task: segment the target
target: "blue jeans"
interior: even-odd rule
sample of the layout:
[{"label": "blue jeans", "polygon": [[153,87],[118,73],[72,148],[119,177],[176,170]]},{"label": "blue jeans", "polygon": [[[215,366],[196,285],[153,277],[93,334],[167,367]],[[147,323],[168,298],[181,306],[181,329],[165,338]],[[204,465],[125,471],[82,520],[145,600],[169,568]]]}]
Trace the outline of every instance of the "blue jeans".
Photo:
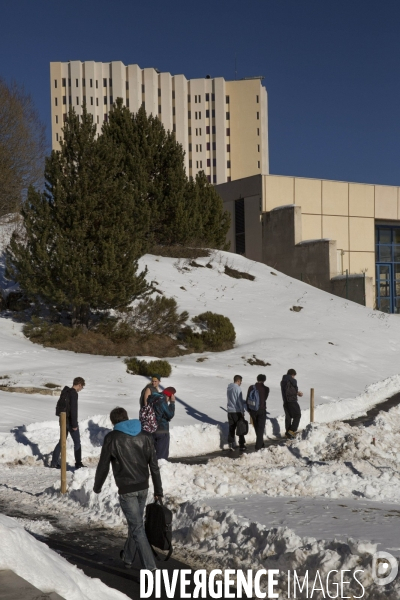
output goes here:
[{"label": "blue jeans", "polygon": [[152,570],[156,569],[156,566],[153,553],[147,538],[143,522],[143,517],[148,493],[148,489],[129,493],[119,496],[121,508],[127,520],[129,530],[128,535],[123,552],[123,561],[128,564],[133,563],[137,549],[142,565],[144,569]]},{"label": "blue jeans", "polygon": [[[71,426],[67,423],[66,429],[66,433],[67,437],[70,432],[74,445],[74,449],[75,453],[81,448],[79,426],[77,430],[73,430]],[[59,462],[60,453],[61,449],[61,439],[57,444],[53,452],[51,463],[51,466],[57,466]]]}]

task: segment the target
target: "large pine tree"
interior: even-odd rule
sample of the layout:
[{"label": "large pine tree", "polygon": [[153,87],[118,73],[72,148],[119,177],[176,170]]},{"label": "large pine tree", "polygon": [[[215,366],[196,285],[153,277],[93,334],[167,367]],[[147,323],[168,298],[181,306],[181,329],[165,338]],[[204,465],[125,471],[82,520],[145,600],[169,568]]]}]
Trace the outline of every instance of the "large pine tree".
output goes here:
[{"label": "large pine tree", "polygon": [[22,211],[25,226],[23,235],[15,233],[8,249],[8,267],[11,274],[26,293],[70,311],[73,325],[88,325],[90,311],[124,307],[146,290],[145,273],[137,273],[137,260],[144,252],[143,239],[147,224],[147,209],[141,214],[138,187],[128,180],[122,169],[122,149],[108,136],[96,136],[96,127],[84,106],[81,118],[70,110],[64,129],[60,152],[54,150],[46,162],[45,173],[46,187],[43,193],[31,188]]},{"label": "large pine tree", "polygon": [[197,233],[197,240],[204,246],[226,250],[230,248],[226,240],[226,236],[230,226],[230,213],[224,209],[222,200],[216,191],[214,186],[208,182],[206,175],[202,171],[197,174],[194,182],[189,182],[189,196],[191,200],[192,211],[195,230]]},{"label": "large pine tree", "polygon": [[223,202],[203,173],[193,182],[189,182],[184,165],[184,152],[181,144],[176,141],[174,132],[166,131],[158,117],[147,116],[143,106],[135,115],[122,105],[122,101],[119,97],[110,114],[108,123],[104,124],[102,132],[104,137],[111,140],[122,150],[123,170],[139,195],[141,218],[145,219],[147,224],[147,233],[146,237],[149,247],[154,244],[170,245],[177,244],[203,244],[217,248],[226,247],[226,234],[229,229],[230,220],[229,213],[223,209]]}]

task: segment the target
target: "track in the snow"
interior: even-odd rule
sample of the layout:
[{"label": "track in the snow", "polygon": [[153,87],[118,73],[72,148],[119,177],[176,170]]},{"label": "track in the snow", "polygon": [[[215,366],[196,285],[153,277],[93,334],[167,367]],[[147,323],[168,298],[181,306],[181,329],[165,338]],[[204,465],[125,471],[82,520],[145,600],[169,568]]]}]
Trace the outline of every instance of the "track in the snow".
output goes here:
[{"label": "track in the snow", "polygon": [[[356,418],[346,420],[342,421],[352,426],[362,426],[366,427],[370,426],[377,415],[381,412],[387,412],[392,408],[400,404],[400,392],[371,408],[366,414]],[[226,457],[234,459],[240,458],[244,452],[237,449],[233,451],[229,450],[222,450],[200,456],[173,458],[168,459],[170,462],[187,464],[207,464],[208,461],[219,457]],[[263,442],[265,447],[288,444],[288,441],[284,438],[269,438]],[[246,454],[255,452],[255,444],[247,444]]]},{"label": "track in the snow", "polygon": [[[124,593],[127,597],[135,600],[140,598],[139,577],[140,562],[137,557],[133,569],[125,569],[119,557],[119,553],[125,541],[124,536],[114,534],[110,528],[76,528],[66,527],[60,528],[60,522],[50,515],[39,514],[35,517],[41,519],[45,518],[54,524],[57,530],[46,538],[35,536],[64,557],[71,563],[83,570],[87,576],[100,579],[105,584]],[[382,411],[386,412],[400,403],[400,394],[397,394],[370,409],[366,415],[352,419],[344,421],[352,426],[363,426],[368,427],[376,416]],[[171,462],[180,462],[186,464],[205,464],[213,458],[222,457],[239,458],[241,454],[238,449],[234,451],[220,451],[201,456],[170,459]],[[178,561],[172,556],[168,562],[161,562],[156,566],[171,571],[175,569],[191,569],[188,565]],[[14,505],[9,507],[0,501],[0,512],[10,516],[25,518],[29,517]],[[269,439],[264,441],[266,447],[273,445],[282,445],[288,442],[283,439]],[[249,445],[246,452],[251,453],[255,451],[254,445]],[[174,597],[180,598],[179,589]],[[35,515],[30,514],[29,518],[34,519]],[[168,598],[165,594],[161,598]]]}]

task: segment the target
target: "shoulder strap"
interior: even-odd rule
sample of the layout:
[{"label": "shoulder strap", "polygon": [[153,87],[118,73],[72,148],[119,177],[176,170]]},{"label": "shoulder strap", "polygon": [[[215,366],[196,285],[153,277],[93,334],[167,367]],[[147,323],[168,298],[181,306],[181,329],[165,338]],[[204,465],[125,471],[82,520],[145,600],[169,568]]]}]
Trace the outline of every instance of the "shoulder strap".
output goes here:
[{"label": "shoulder strap", "polygon": [[[173,547],[171,542],[169,542],[169,547],[167,555],[164,559],[163,562],[165,562],[169,560],[171,556],[173,551]],[[160,560],[159,554],[156,551],[151,544],[150,546],[152,550],[153,554],[157,560]]]}]

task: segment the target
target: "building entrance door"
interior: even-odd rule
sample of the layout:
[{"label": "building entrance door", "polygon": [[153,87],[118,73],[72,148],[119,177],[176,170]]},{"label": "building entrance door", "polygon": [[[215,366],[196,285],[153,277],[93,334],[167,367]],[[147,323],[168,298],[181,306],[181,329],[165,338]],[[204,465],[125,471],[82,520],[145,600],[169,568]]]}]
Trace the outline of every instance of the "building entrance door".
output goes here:
[{"label": "building entrance door", "polygon": [[377,307],[381,312],[394,313],[394,293],[393,286],[394,288],[393,273],[393,265],[389,263],[376,264],[377,272]]},{"label": "building entrance door", "polygon": [[377,308],[383,312],[400,314],[400,227],[382,224],[378,224],[376,228],[376,288]]}]

